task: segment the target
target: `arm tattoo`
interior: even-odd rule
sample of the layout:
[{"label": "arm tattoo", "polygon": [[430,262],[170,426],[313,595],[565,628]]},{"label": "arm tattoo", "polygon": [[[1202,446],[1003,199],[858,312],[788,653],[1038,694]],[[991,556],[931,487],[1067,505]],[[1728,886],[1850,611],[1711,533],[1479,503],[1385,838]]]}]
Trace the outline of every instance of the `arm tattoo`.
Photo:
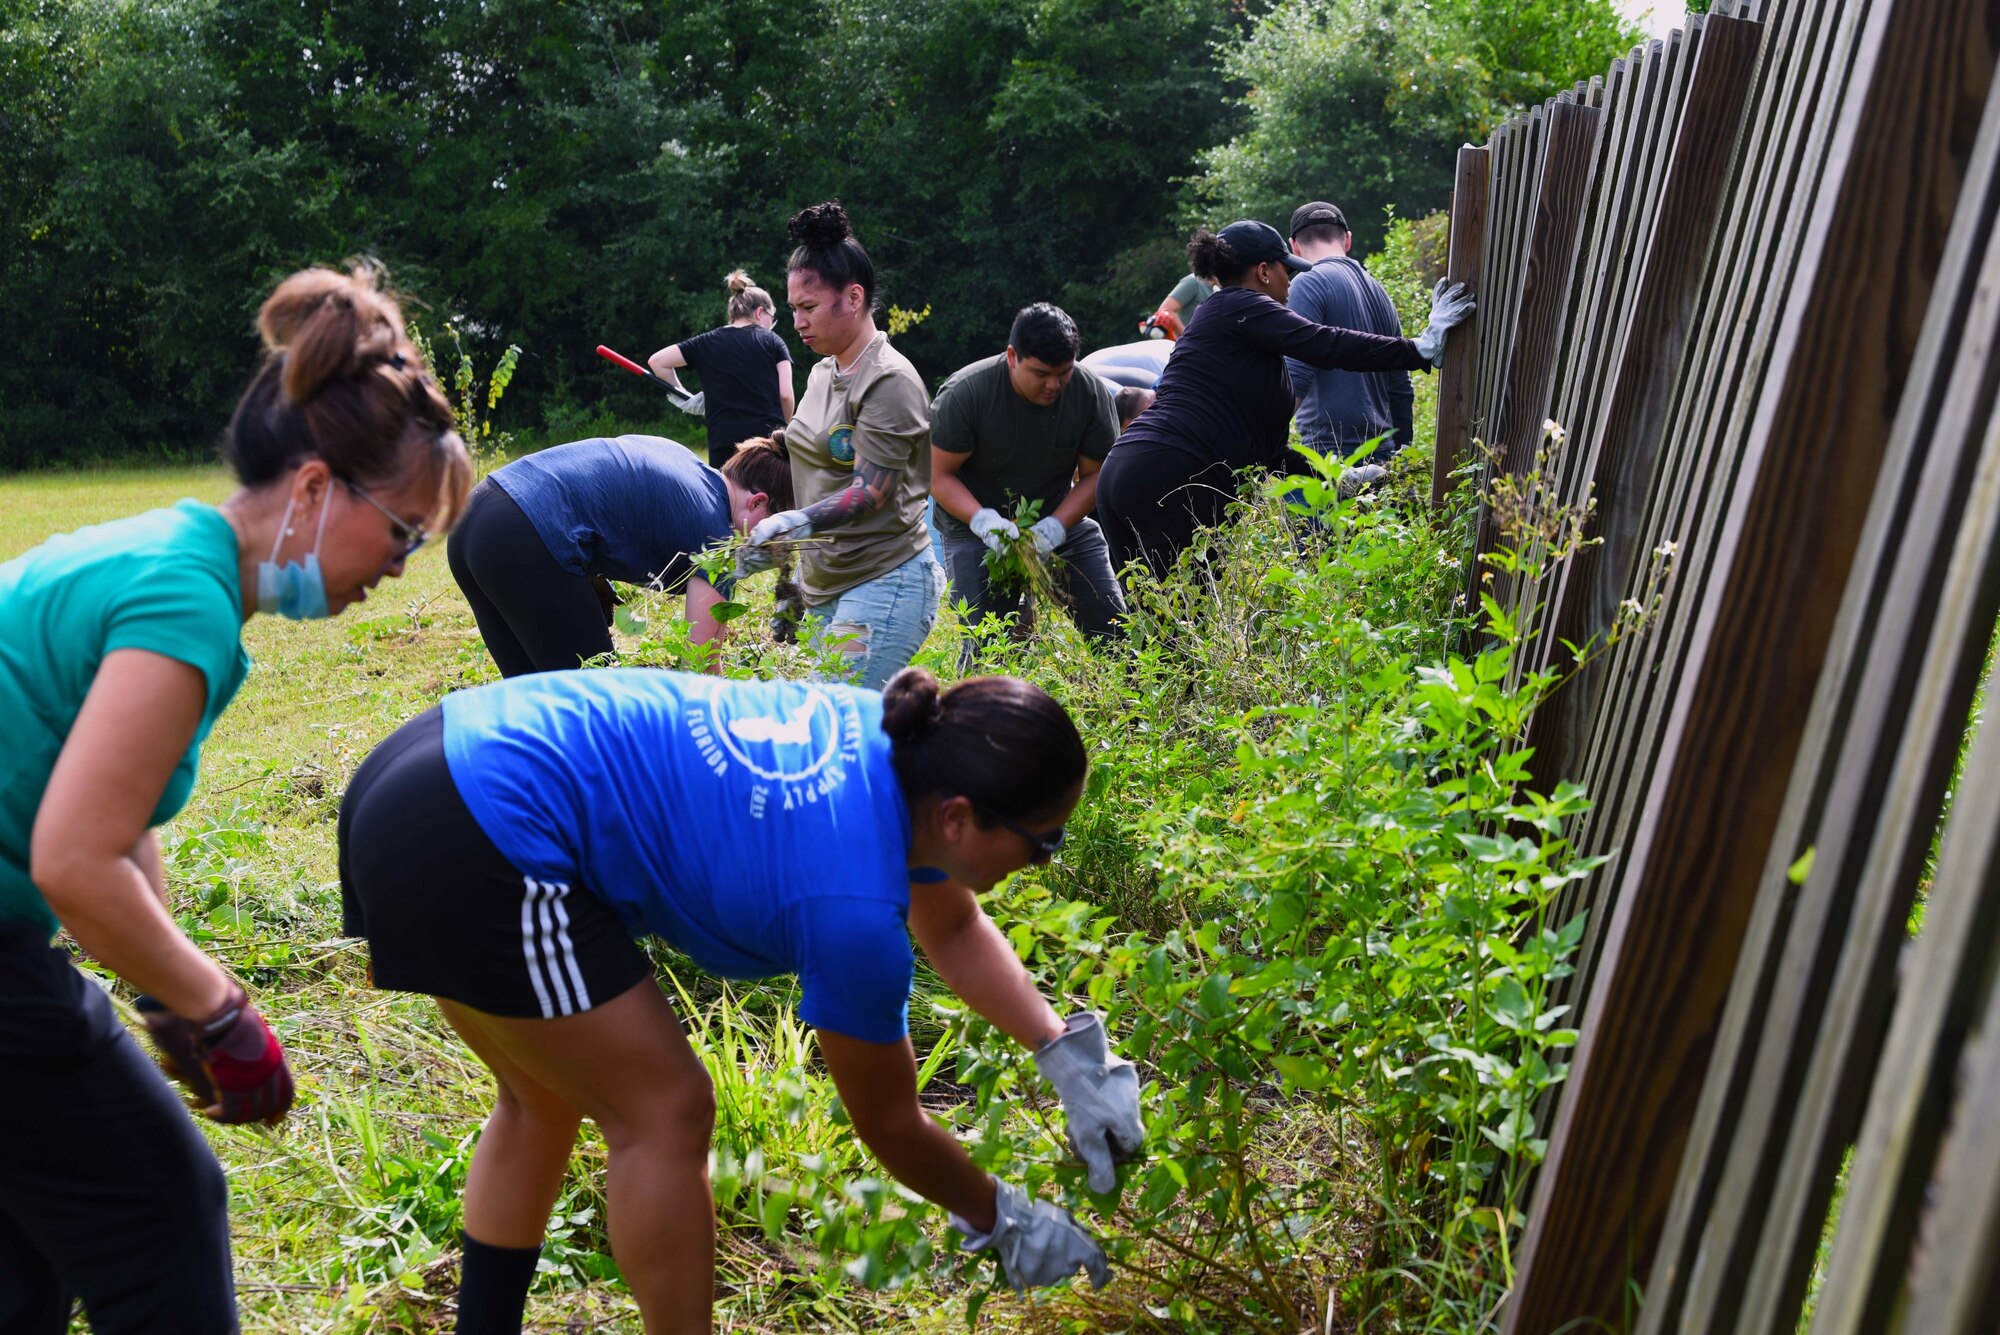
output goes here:
[{"label": "arm tattoo", "polygon": [[847,525],[883,508],[899,489],[904,470],[885,467],[862,458],[857,460],[855,477],[848,487],[806,508],[804,512],[816,532]]}]

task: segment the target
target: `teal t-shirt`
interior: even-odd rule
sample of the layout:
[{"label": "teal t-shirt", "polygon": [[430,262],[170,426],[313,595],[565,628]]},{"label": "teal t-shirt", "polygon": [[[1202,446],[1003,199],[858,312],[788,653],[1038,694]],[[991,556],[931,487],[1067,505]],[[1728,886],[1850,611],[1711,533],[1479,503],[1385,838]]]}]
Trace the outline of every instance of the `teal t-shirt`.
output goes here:
[{"label": "teal t-shirt", "polygon": [[159,825],[181,810],[193,787],[200,746],[247,674],[249,660],[241,645],[242,597],[236,537],[216,508],[185,499],[176,505],[58,536],[0,566],[0,717],[8,721],[8,763],[0,777],[0,920],[37,923],[52,936],[59,925],[28,874],[31,835],[46,783],[103,658],[115,649],[145,649],[189,664],[205,674],[208,696],[193,740],[169,779],[148,824]]}]

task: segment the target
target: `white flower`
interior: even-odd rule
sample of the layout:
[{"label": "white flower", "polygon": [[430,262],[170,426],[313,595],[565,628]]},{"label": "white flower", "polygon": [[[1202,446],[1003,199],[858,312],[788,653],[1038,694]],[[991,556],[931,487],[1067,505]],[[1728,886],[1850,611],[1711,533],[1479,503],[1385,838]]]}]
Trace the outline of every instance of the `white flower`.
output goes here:
[{"label": "white flower", "polygon": [[1545,419],[1542,427],[1544,434],[1557,444],[1561,444],[1566,440],[1567,432],[1562,426],[1553,419]]},{"label": "white flower", "polygon": [[1663,559],[1671,559],[1677,554],[1679,545],[1676,540],[1669,538],[1664,540],[1654,550],[1654,555]]},{"label": "white flower", "polygon": [[1638,601],[1633,599],[1626,599],[1621,602],[1620,609],[1622,613],[1633,616],[1642,615],[1643,609]]}]

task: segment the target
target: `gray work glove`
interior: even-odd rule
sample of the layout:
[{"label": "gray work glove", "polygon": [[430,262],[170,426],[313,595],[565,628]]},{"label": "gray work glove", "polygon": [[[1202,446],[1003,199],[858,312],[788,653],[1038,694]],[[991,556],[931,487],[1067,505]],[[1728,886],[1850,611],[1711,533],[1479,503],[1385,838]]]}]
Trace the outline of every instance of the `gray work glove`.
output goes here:
[{"label": "gray work glove", "polygon": [[691,415],[701,416],[705,411],[705,391],[695,393],[683,399],[675,400],[677,406],[682,411]]},{"label": "gray work glove", "polygon": [[1049,516],[1040,520],[1031,527],[1030,534],[1039,554],[1046,557],[1055,552],[1067,538],[1067,529],[1061,520],[1053,516]]},{"label": "gray work glove", "polygon": [[1089,1274],[1093,1288],[1102,1288],[1110,1279],[1109,1267],[1101,1246],[1064,1210],[1051,1203],[1034,1200],[1019,1189],[994,1178],[996,1221],[991,1232],[981,1235],[956,1213],[950,1216],[951,1225],[964,1236],[966,1250],[994,1250],[1006,1278],[1016,1292],[1066,1282],[1081,1268]]},{"label": "gray work glove", "polygon": [[1017,540],[1020,536],[1018,525],[1004,517],[995,509],[988,507],[977,510],[969,522],[969,529],[992,550],[997,552],[1003,550],[1004,540]]},{"label": "gray work glove", "polygon": [[1447,289],[1446,280],[1440,279],[1434,289],[1429,321],[1424,331],[1414,340],[1418,351],[1434,366],[1441,366],[1446,335],[1448,331],[1468,318],[1477,307],[1463,282],[1453,283]]},{"label": "gray work glove", "polygon": [[1349,468],[1341,474],[1337,484],[1337,491],[1340,499],[1348,499],[1372,490],[1387,474],[1388,470],[1384,466],[1375,464],[1364,464]]},{"label": "gray work glove", "polygon": [[1092,1011],[1068,1017],[1063,1034],[1043,1045],[1034,1058],[1040,1073],[1055,1087],[1064,1108],[1070,1145],[1087,1167],[1090,1190],[1098,1193],[1115,1192],[1119,1185],[1114,1163],[1135,1157],[1143,1147],[1144,1129],[1139,1108],[1139,1081],[1133,1064],[1111,1053],[1101,1016]]},{"label": "gray work glove", "polygon": [[751,530],[747,544],[738,552],[737,573],[741,578],[773,567],[778,559],[777,544],[807,537],[812,533],[812,524],[802,510],[788,510],[768,517]]}]

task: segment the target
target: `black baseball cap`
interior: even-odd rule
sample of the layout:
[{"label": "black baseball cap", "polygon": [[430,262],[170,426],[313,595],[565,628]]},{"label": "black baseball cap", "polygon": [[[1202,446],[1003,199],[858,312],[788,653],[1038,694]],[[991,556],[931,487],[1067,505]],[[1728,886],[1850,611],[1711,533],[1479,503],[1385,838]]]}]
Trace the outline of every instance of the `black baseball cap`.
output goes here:
[{"label": "black baseball cap", "polygon": [[1224,227],[1218,235],[1240,262],[1250,266],[1261,262],[1282,263],[1288,270],[1303,272],[1312,268],[1310,263],[1291,253],[1276,229],[1261,221],[1241,220]]},{"label": "black baseball cap", "polygon": [[1300,231],[1310,226],[1321,225],[1334,225],[1344,232],[1350,230],[1342,212],[1336,205],[1323,201],[1313,201],[1300,206],[1291,216],[1288,235],[1295,239]]}]

